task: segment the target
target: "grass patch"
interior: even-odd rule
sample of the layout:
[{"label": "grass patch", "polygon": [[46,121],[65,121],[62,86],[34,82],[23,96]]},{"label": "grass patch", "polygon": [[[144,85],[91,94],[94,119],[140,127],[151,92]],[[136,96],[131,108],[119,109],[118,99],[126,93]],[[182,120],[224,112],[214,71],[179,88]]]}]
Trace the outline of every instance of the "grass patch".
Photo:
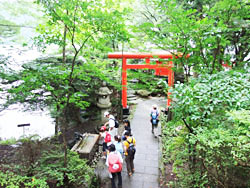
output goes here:
[{"label": "grass patch", "polygon": [[17,143],[17,140],[15,138],[11,138],[6,140],[1,140],[0,143],[0,145],[12,145]]}]

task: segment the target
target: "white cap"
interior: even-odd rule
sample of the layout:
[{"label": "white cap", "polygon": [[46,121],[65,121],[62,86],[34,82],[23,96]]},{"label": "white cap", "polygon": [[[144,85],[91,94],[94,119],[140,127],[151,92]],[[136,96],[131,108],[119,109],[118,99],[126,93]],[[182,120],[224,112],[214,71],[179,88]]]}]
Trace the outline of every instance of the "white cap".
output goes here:
[{"label": "white cap", "polygon": [[104,116],[105,118],[108,114],[109,116],[109,112],[107,111],[105,113],[104,111]]},{"label": "white cap", "polygon": [[154,103],[153,108],[157,108],[157,105],[155,104]]}]

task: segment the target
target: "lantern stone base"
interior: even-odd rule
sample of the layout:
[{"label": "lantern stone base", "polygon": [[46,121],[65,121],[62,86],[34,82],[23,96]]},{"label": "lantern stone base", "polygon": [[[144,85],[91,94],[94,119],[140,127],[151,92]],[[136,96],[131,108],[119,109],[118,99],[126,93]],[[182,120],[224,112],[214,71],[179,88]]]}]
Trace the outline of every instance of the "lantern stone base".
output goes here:
[{"label": "lantern stone base", "polygon": [[129,107],[128,105],[127,108],[123,108],[123,115],[129,115],[130,114]]}]

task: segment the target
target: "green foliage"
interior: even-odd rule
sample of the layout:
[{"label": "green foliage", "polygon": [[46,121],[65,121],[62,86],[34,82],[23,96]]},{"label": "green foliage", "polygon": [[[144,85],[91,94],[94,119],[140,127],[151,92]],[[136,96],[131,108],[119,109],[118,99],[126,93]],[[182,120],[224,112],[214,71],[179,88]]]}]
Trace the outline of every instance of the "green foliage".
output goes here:
[{"label": "green foliage", "polygon": [[88,160],[80,159],[78,154],[74,152],[68,151],[68,159],[69,157],[67,168],[64,167],[63,154],[64,153],[58,153],[58,151],[47,151],[45,152],[44,152],[41,158],[38,163],[39,163],[39,166],[35,169],[37,178],[38,177],[46,177],[47,181],[52,182],[50,181],[55,181],[57,182],[57,186],[61,186],[64,185],[65,177],[65,175],[68,179],[70,185],[74,187],[83,186],[83,185],[86,187],[90,187],[91,185],[95,180],[94,181],[95,175],[93,169],[87,164]]},{"label": "green foliage", "polygon": [[163,136],[163,157],[165,162],[169,162],[173,164],[173,170],[178,178],[178,187],[214,187],[218,188],[223,187],[249,187],[250,184],[248,176],[250,172],[250,163],[249,158],[250,152],[250,141],[249,137],[250,133],[249,114],[250,97],[249,72],[243,72],[229,71],[211,75],[204,75],[196,79],[191,80],[189,84],[177,84],[174,90],[172,91],[173,101],[171,108],[174,113],[174,119],[170,122],[163,121],[163,127],[162,132]]},{"label": "green foliage", "polygon": [[[58,1],[38,0],[37,2],[44,6],[46,10],[46,16],[48,17],[48,21],[46,25],[40,25],[37,30],[42,34],[36,38],[36,42],[42,49],[46,48],[48,44],[56,44],[61,47],[66,46],[71,46],[75,52],[75,50],[83,50],[84,53],[89,53],[97,48],[107,51],[107,44],[111,41],[116,41],[116,42],[129,40],[129,35],[125,28],[124,20],[125,20],[128,9],[121,8],[114,0],[96,1],[91,1],[75,0],[71,1],[63,0]],[[64,38],[64,28],[66,27],[68,33],[65,42]],[[83,49],[83,44],[86,49]],[[86,54],[84,54],[85,58]]]},{"label": "green foliage", "polygon": [[60,64],[48,63],[37,61],[39,62],[33,62],[23,65],[23,70],[18,72],[11,71],[3,73],[2,77],[10,83],[16,80],[19,80],[19,83],[15,85],[8,89],[9,96],[7,101],[6,106],[19,102],[29,104],[25,107],[30,110],[34,108],[40,108],[42,109],[48,106],[52,108],[58,106],[62,109],[67,101],[67,94],[70,94],[69,99],[69,104],[74,105],[79,108],[84,109],[92,102],[90,96],[95,96],[95,91],[98,87],[100,83],[100,80],[105,80],[115,86],[116,86],[115,80],[110,80],[113,78],[111,73],[110,78],[107,77],[109,69],[105,70],[104,69],[103,65],[97,62],[94,64],[91,62],[86,62],[84,63],[79,61],[75,68],[76,68],[72,76],[73,80],[72,87],[68,86],[69,82],[67,78],[69,77],[70,73],[70,67]]},{"label": "green foliage", "polygon": [[64,155],[62,146],[60,144],[54,143],[56,141],[50,140],[41,140],[40,142],[36,136],[31,136],[33,137],[25,138],[18,141],[22,143],[17,150],[15,156],[15,161],[11,158],[4,163],[0,165],[1,170],[0,177],[0,185],[6,187],[25,187],[29,188],[34,187],[40,187],[42,188],[49,187],[49,185],[56,187],[62,186],[79,187],[83,187],[90,188],[96,180],[94,169],[89,166],[88,161],[84,159],[80,159],[78,154],[74,152],[68,151],[68,164],[66,169],[64,166]]},{"label": "green foliage", "polygon": [[[43,7],[44,12],[46,19],[46,23],[38,26],[37,31],[41,34],[34,39],[35,44],[43,50],[52,44],[61,48],[62,54],[62,58],[59,62],[51,62],[44,64],[35,62],[24,64],[20,72],[5,68],[1,70],[1,81],[5,86],[5,90],[7,97],[4,107],[6,108],[13,104],[20,103],[26,105],[26,109],[32,110],[34,108],[49,108],[56,119],[56,128],[61,127],[64,144],[63,167],[56,174],[55,180],[62,184],[66,177],[74,184],[77,179],[75,175],[66,173],[70,163],[68,158],[66,133],[68,126],[72,124],[72,114],[78,118],[80,109],[83,110],[92,102],[89,96],[93,96],[92,100],[95,100],[95,87],[103,80],[113,83],[113,76],[105,70],[100,68],[100,64],[94,65],[98,60],[92,57],[92,51],[101,50],[105,51],[111,48],[113,43],[117,43],[121,41],[125,42],[129,40],[129,35],[125,27],[125,16],[126,10],[112,0],[85,1],[81,0],[38,0],[37,3]],[[24,162],[26,173],[33,174],[37,163],[33,163],[37,158],[32,155],[27,163]],[[88,174],[83,176],[87,187],[92,177]],[[78,61],[81,54],[83,61]],[[26,143],[32,148],[32,144]],[[79,166],[74,166],[72,170]],[[88,169],[84,170],[88,173]],[[53,175],[54,171],[49,175]]]},{"label": "green foliage", "polygon": [[224,116],[226,112],[232,109],[238,110],[242,108],[247,109],[249,105],[250,101],[250,96],[249,92],[250,88],[249,81],[250,76],[249,73],[244,73],[232,71],[230,72],[221,72],[217,74],[213,75],[202,75],[199,79],[195,79],[191,80],[189,85],[180,84],[176,84],[172,95],[173,99],[173,107],[176,114],[176,118],[185,118],[189,124],[196,127],[202,125],[209,126],[209,124],[220,124],[223,122]]},{"label": "green foliage", "polygon": [[250,112],[246,110],[241,110],[239,111],[230,111],[229,114],[235,121],[238,121],[238,123],[242,123],[248,125],[250,124]]},{"label": "green foliage", "polygon": [[132,71],[128,71],[128,80],[136,79],[138,82],[132,84],[128,84],[128,87],[130,87],[135,90],[139,90],[141,89],[146,90],[153,94],[153,95],[160,94],[165,94],[168,87],[167,80],[166,78],[157,78],[152,71],[134,71],[130,70]]},{"label": "green foliage", "polygon": [[91,187],[91,185],[95,180],[95,178],[94,169],[92,168],[87,164],[89,162],[86,160],[80,159],[78,154],[73,152],[69,152],[69,155],[70,159],[68,165],[68,170],[69,172],[65,174],[68,176],[69,180],[70,183],[74,183],[75,186],[81,185],[85,185],[87,187]]},{"label": "green foliage", "polygon": [[0,145],[9,145],[16,144],[17,141],[16,138],[9,138],[11,139],[4,140],[0,140]]},{"label": "green foliage", "polygon": [[[247,57],[249,54],[249,43],[247,39],[249,36],[247,16],[247,8],[248,6],[246,1],[235,0],[205,1],[184,1],[184,4],[180,4],[180,1],[146,1],[147,7],[143,14],[147,20],[140,24],[138,33],[142,31],[147,35],[150,42],[165,50],[167,50],[178,56],[180,52],[183,56],[174,60],[176,71],[180,71],[185,73],[187,80],[191,70],[199,73],[209,73],[211,74],[223,70],[222,63],[227,63],[236,67],[240,67],[244,70],[244,65],[248,62]],[[189,58],[186,58],[187,53],[191,55]],[[152,14],[153,10],[157,13]],[[232,63],[236,61],[236,65]]]},{"label": "green foliage", "polygon": [[[117,84],[111,72],[107,72],[111,69],[106,70],[105,64],[106,62],[100,54],[100,59],[91,57],[101,50],[104,52],[111,49],[112,45],[110,41],[114,40],[116,42],[129,40],[129,36],[125,26],[125,14],[128,10],[119,6],[119,4],[115,3],[111,0],[101,1],[83,1],[79,0],[69,1],[64,0],[56,1],[39,0],[37,3],[43,6],[47,21],[45,24],[39,26],[38,31],[40,34],[35,40],[36,44],[43,49],[54,43],[63,49],[62,56],[67,55],[66,61],[63,57],[58,63],[53,61],[45,64],[34,62],[23,65],[23,69],[19,72],[9,69],[5,69],[1,70],[2,83],[12,85],[7,87],[8,97],[5,105],[6,109],[10,105],[16,103],[22,103],[26,105],[27,109],[49,107],[54,112],[52,116],[57,117],[61,116],[66,117],[65,113],[69,112],[74,108],[84,109],[96,99],[87,97],[91,95],[95,96],[95,89],[100,84],[100,80],[104,80],[113,85]],[[77,60],[80,54],[84,56],[82,63]]]},{"label": "green foliage", "polygon": [[38,179],[34,177],[21,176],[10,171],[8,171],[2,172],[1,170],[0,175],[0,184],[2,187],[9,188],[20,188],[18,187],[23,186],[26,188],[49,188],[49,186],[47,184],[45,179]]}]

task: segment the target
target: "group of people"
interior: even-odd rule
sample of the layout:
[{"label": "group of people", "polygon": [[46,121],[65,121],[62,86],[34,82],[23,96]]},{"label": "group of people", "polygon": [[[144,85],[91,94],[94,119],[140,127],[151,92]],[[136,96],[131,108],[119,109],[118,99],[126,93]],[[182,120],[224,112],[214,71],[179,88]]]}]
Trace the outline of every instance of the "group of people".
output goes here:
[{"label": "group of people", "polygon": [[124,158],[126,163],[128,176],[132,176],[135,170],[134,167],[134,158],[136,150],[135,148],[136,144],[136,141],[132,134],[129,120],[123,120],[124,130],[122,134],[120,136],[118,133],[119,124],[118,123],[115,119],[113,115],[108,112],[104,112],[104,117],[108,118],[108,120],[100,129],[100,135],[103,140],[103,156],[102,158],[106,159],[106,164],[108,167],[109,173],[111,180],[112,188],[116,188],[115,181],[117,175],[118,179],[118,188],[122,188],[122,178],[121,174]]},{"label": "group of people", "polygon": [[[118,133],[119,124],[115,119],[113,115],[108,112],[105,112],[104,115],[108,120],[100,129],[100,135],[103,140],[103,158],[106,159],[106,163],[105,163],[108,167],[112,188],[116,188],[115,180],[118,176],[118,188],[122,188],[122,178],[121,173],[124,159],[125,159],[127,170],[128,176],[131,177],[135,171],[134,164],[134,158],[136,150],[135,145],[136,147],[136,140],[132,135],[132,131],[130,125],[130,121],[126,119],[123,120],[124,130],[120,136]],[[157,137],[155,133],[159,120],[160,113],[159,112],[156,105],[154,105],[150,113],[150,119],[152,126],[152,133]]]}]

